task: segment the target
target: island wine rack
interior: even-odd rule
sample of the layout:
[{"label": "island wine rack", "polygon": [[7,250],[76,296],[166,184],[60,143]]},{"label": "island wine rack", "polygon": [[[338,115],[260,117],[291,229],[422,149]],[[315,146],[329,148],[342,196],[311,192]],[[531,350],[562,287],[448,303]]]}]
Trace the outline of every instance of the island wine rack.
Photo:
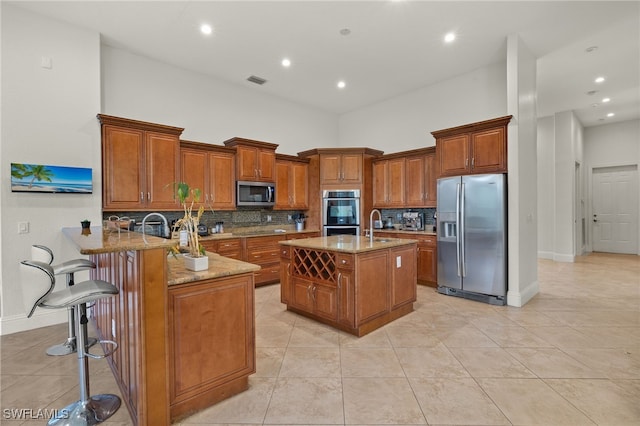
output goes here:
[{"label": "island wine rack", "polygon": [[293,274],[302,277],[316,280],[316,279],[337,283],[335,252],[320,251],[313,249],[295,248],[293,254]]}]

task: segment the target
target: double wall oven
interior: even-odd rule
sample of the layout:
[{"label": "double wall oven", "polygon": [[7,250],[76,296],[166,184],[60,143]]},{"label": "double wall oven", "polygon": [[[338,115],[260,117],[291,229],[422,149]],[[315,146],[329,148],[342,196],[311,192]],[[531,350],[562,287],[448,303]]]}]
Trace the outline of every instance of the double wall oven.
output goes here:
[{"label": "double wall oven", "polygon": [[340,235],[360,235],[360,190],[323,190],[323,236]]}]

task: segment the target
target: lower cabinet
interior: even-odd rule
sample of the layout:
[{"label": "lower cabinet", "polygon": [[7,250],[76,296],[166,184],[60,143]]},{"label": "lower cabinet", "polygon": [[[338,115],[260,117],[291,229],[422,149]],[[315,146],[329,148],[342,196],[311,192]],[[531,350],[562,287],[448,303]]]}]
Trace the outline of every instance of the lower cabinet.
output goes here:
[{"label": "lower cabinet", "polygon": [[246,257],[244,261],[261,266],[261,270],[255,273],[255,282],[256,286],[277,282],[280,278],[280,247],[278,243],[286,239],[284,235],[277,236],[255,237],[245,238],[245,243]]},{"label": "lower cabinet", "polygon": [[291,301],[291,305],[310,313],[333,321],[337,320],[337,315],[338,311],[337,304],[337,288],[333,285],[327,284],[320,282],[316,282],[298,277],[294,277],[292,281],[292,290],[293,296]]},{"label": "lower cabinet", "polygon": [[170,286],[168,292],[169,379],[170,408],[172,420],[178,419],[247,388],[247,376],[255,372],[254,288],[252,274],[239,275]]},{"label": "lower cabinet", "polygon": [[242,242],[240,238],[229,238],[231,239],[215,240],[201,240],[202,245],[206,251],[214,252],[226,257],[232,258],[238,260],[244,260],[242,254]]},{"label": "lower cabinet", "polygon": [[421,284],[433,287],[437,287],[437,250],[436,235],[411,233],[412,232],[374,232],[375,236],[393,238],[401,238],[418,240],[417,249],[417,282]]}]

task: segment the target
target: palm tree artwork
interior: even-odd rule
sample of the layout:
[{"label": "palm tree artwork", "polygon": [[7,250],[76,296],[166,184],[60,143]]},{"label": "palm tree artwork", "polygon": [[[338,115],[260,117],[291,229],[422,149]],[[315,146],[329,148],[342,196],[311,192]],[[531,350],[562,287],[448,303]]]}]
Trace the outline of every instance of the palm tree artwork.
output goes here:
[{"label": "palm tree artwork", "polygon": [[37,164],[11,163],[11,176],[12,192],[37,192],[60,193],[92,193],[92,170],[88,168],[43,165]]}]

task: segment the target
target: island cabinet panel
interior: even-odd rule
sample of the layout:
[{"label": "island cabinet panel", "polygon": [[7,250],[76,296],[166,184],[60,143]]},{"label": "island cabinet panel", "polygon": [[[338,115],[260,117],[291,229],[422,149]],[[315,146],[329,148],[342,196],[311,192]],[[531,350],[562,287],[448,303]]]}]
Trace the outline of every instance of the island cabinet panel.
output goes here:
[{"label": "island cabinet panel", "polygon": [[255,350],[253,282],[250,273],[221,279],[197,281],[197,282],[169,287],[169,346],[171,363],[170,370],[170,387],[171,419],[178,419],[226,398],[230,391],[239,388],[248,388],[247,376],[255,372]]},{"label": "island cabinet panel", "polygon": [[167,298],[166,250],[161,248],[142,251],[126,251],[96,254],[90,256],[97,266],[91,273],[92,278],[105,280],[116,286],[119,291],[118,295],[97,301],[92,311],[92,315],[99,337],[115,341],[119,348],[107,359],[121,392],[123,404],[126,406],[135,425],[170,425],[169,402],[169,363],[165,324],[165,313]]},{"label": "island cabinet panel", "polygon": [[439,160],[439,171],[441,176],[449,176],[486,173],[507,173],[507,125],[513,116],[506,116],[433,132],[431,133],[436,139],[436,144]]},{"label": "island cabinet panel", "polygon": [[416,273],[418,283],[433,287],[437,287],[437,253],[436,236],[431,234],[427,234],[412,232],[375,232],[375,236],[390,238],[400,238],[418,240],[417,247],[417,268]]},{"label": "island cabinet panel", "polygon": [[[288,242],[281,248],[281,301],[287,304],[287,309],[359,336],[366,334],[412,311],[416,295],[416,244],[396,239],[393,246],[353,253],[328,250],[319,247],[332,247],[334,238],[337,245],[368,245],[368,239],[355,236],[341,241],[334,237],[307,239],[300,242]],[[350,239],[359,239],[356,244]]]},{"label": "island cabinet panel", "polygon": [[126,119],[99,114],[98,117],[102,125],[103,206],[104,210],[116,211],[157,210],[174,210],[180,207],[172,191],[170,184],[179,180],[180,175],[179,152],[179,136],[184,129],[169,126]]}]

